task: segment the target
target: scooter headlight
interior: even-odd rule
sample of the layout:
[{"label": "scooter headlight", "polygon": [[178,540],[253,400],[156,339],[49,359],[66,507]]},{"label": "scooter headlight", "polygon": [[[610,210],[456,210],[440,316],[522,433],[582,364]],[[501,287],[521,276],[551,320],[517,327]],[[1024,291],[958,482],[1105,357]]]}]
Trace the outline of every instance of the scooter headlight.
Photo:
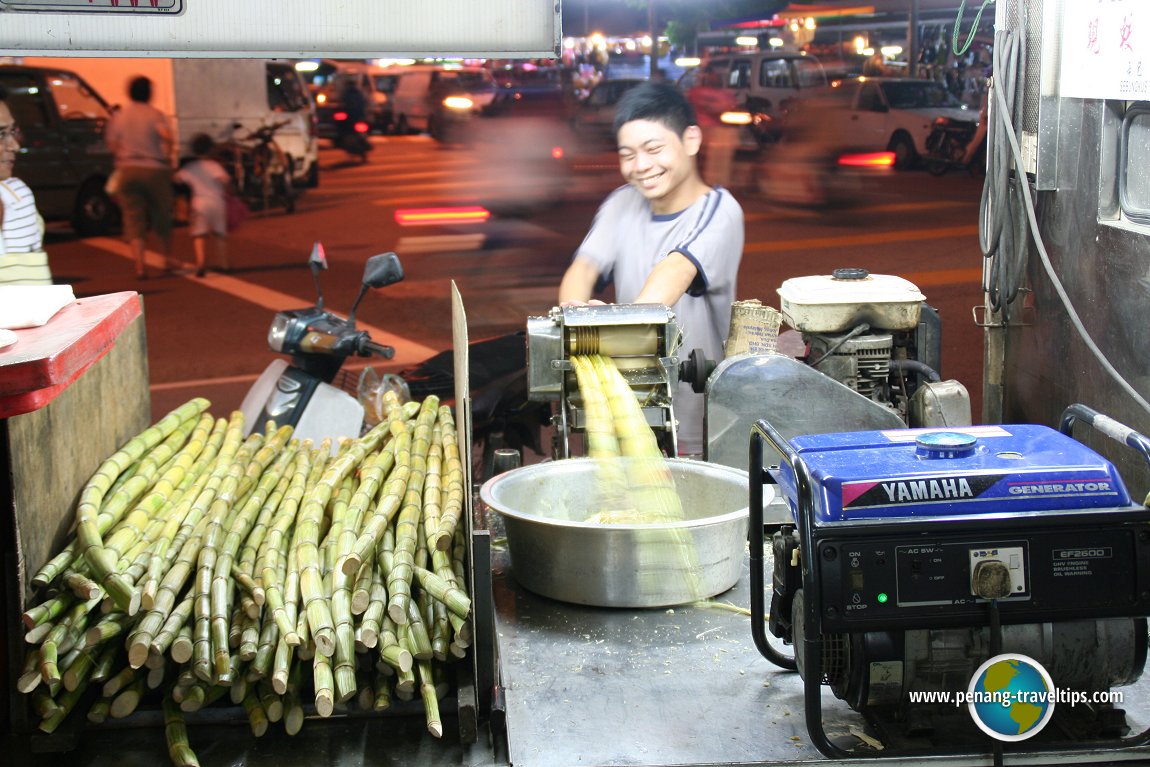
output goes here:
[{"label": "scooter headlight", "polygon": [[286,353],[284,349],[284,343],[292,320],[281,313],[277,313],[273,320],[268,333],[268,344],[271,350],[278,353]]}]

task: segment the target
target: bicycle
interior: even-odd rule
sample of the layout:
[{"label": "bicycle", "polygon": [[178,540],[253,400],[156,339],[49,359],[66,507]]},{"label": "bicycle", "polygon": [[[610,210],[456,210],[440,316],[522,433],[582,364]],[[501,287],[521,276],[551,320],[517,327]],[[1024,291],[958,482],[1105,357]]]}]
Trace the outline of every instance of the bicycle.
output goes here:
[{"label": "bicycle", "polygon": [[[238,195],[252,208],[258,210],[269,210],[274,204],[282,206],[287,214],[295,210],[295,194],[290,162],[274,138],[276,132],[288,124],[286,120],[249,130],[246,134],[219,145],[217,158],[231,174]],[[243,127],[236,122],[232,129]]]}]

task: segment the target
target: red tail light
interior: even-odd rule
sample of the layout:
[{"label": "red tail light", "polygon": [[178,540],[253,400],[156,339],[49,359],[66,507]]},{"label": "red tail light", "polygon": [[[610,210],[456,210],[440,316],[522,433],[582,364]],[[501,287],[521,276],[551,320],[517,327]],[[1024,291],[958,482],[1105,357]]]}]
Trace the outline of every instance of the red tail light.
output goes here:
[{"label": "red tail light", "polygon": [[363,121],[359,121],[354,124],[354,129],[357,133],[366,134],[369,132],[369,125]]},{"label": "red tail light", "polygon": [[402,226],[469,223],[480,223],[487,220],[491,214],[482,206],[463,206],[455,208],[431,208],[399,209],[395,211],[395,221]]},{"label": "red tail light", "polygon": [[551,150],[551,156],[555,159],[562,159],[565,153],[562,146],[554,146]]},{"label": "red tail light", "polygon": [[872,153],[850,153],[841,155],[837,161],[838,165],[850,167],[890,167],[894,165],[895,157],[894,152],[876,152]]},{"label": "red tail light", "polygon": [[348,113],[341,111],[335,111],[332,116],[333,120],[338,122],[342,121],[346,121],[348,118]]}]

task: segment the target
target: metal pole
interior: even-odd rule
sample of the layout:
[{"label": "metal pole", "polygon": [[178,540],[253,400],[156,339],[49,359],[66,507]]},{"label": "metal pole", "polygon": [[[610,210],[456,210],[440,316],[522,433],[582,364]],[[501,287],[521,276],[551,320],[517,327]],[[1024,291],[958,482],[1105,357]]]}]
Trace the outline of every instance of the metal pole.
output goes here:
[{"label": "metal pole", "polygon": [[919,0],[911,0],[910,5],[910,13],[908,29],[907,45],[909,53],[908,58],[908,73],[909,77],[917,77],[919,50],[918,28]]},{"label": "metal pole", "polygon": [[655,80],[658,69],[658,35],[655,26],[654,0],[648,0],[648,5],[647,9],[649,33],[651,37],[650,62],[649,75],[651,80]]}]

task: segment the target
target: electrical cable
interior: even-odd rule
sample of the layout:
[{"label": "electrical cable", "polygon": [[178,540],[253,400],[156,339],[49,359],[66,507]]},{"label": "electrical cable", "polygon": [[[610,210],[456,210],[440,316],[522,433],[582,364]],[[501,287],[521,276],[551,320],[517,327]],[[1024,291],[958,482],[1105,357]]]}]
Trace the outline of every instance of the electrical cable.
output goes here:
[{"label": "electrical cable", "polygon": [[972,44],[978,29],[982,14],[985,9],[993,0],[984,0],[974,19],[968,36],[965,42],[960,47],[959,38],[959,29],[963,15],[965,10],[966,0],[961,0],[952,34],[952,50],[955,56],[960,56],[965,54]]},{"label": "electrical cable", "polygon": [[[1025,270],[1025,229],[1010,230],[1017,223],[1008,216],[1011,199],[1017,199],[1029,227],[1041,265],[1079,337],[1104,371],[1137,405],[1150,415],[1150,402],[1130,384],[1114,366],[1094,341],[1081,319],[1053,266],[1043,241],[1012,117],[1019,60],[1024,54],[1016,37],[1006,29],[996,32],[994,58],[994,79],[991,90],[997,109],[989,127],[988,144],[988,167],[979,219],[980,243],[985,257],[992,259],[990,284],[984,285],[992,309],[1002,311],[1004,325],[1009,321],[1007,309],[1019,290]],[[1007,196],[1011,164],[1018,175],[1015,185],[1021,199]],[[1006,51],[1005,62],[999,55]],[[1008,143],[1003,145],[1000,138],[1005,138]]]}]

